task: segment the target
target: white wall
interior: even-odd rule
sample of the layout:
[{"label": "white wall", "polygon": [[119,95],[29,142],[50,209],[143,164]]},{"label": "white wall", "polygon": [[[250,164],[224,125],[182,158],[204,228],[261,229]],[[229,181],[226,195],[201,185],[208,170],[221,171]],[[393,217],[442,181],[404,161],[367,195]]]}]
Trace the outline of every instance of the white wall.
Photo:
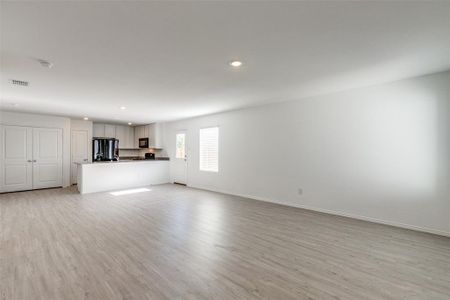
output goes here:
[{"label": "white wall", "polygon": [[[270,105],[190,119],[165,124],[166,149],[173,162],[174,157],[175,131],[181,129],[188,130],[188,185],[263,200],[365,219],[409,228],[450,235],[450,90],[450,71],[382,85],[354,90],[297,101]],[[220,125],[220,149],[219,174],[199,171],[198,129],[203,127]],[[303,189],[303,194],[299,195],[298,188]]]},{"label": "white wall", "polygon": [[61,128],[63,133],[63,186],[70,186],[70,137],[71,139],[70,130],[70,120],[69,118],[35,114],[20,113],[0,111],[0,124],[8,125],[23,126],[35,127],[52,128]]}]

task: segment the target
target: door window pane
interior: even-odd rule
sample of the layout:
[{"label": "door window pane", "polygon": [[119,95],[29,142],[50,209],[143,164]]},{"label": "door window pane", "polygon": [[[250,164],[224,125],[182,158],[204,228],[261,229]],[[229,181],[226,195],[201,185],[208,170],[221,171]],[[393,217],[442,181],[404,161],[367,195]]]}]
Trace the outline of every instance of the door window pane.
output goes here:
[{"label": "door window pane", "polygon": [[179,133],[177,134],[176,135],[176,158],[185,158],[185,133]]}]

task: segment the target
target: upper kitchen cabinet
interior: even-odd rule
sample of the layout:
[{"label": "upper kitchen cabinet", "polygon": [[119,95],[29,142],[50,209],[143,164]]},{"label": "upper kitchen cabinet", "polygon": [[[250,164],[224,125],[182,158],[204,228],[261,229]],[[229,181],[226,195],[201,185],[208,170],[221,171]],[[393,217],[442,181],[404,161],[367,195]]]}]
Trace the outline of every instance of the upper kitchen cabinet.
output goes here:
[{"label": "upper kitchen cabinet", "polygon": [[105,137],[112,138],[116,137],[116,126],[114,125],[105,124],[104,127],[105,125]]},{"label": "upper kitchen cabinet", "polygon": [[134,128],[130,126],[124,125],[115,125],[99,123],[93,123],[93,137],[115,138],[119,140],[119,149],[132,149],[139,148],[135,144],[135,135]]},{"label": "upper kitchen cabinet", "polygon": [[149,140],[149,146],[148,148],[158,149],[162,149],[162,129],[161,124],[157,123],[153,123],[148,125],[136,126],[135,129],[135,146],[138,147],[140,138],[148,138]]},{"label": "upper kitchen cabinet", "polygon": [[149,148],[158,149],[162,149],[162,125],[159,123],[154,123],[147,125],[137,126],[133,127],[124,125],[115,125],[99,123],[93,123],[93,137],[115,138],[119,140],[119,149],[135,149],[139,148],[139,142],[138,144],[140,138],[149,138]]},{"label": "upper kitchen cabinet", "polygon": [[126,126],[118,125],[115,128],[115,138],[119,140],[119,149],[132,149],[136,148],[134,142],[134,128],[130,126]]},{"label": "upper kitchen cabinet", "polygon": [[123,148],[124,147],[126,143],[125,144],[126,134],[127,134],[125,126],[123,126],[117,125],[115,130],[116,136],[115,134],[115,138],[119,140],[119,148]]},{"label": "upper kitchen cabinet", "polygon": [[[145,125],[141,126],[138,126],[134,127],[135,133],[135,137],[137,143],[138,139],[148,137],[148,132]],[[136,142],[136,146],[138,145]]]},{"label": "upper kitchen cabinet", "polygon": [[160,123],[153,123],[148,125],[147,124],[148,129],[149,141],[149,148],[160,149],[162,149],[162,127]]},{"label": "upper kitchen cabinet", "polygon": [[93,137],[106,137],[105,134],[105,124],[95,123],[93,123]]},{"label": "upper kitchen cabinet", "polygon": [[135,126],[134,129],[134,144],[135,148],[139,148],[139,139],[143,138],[148,137],[148,129],[146,132],[146,125],[142,125],[144,126]]},{"label": "upper kitchen cabinet", "polygon": [[116,134],[116,126],[114,125],[98,123],[94,123],[93,126],[93,136],[96,137],[115,138]]},{"label": "upper kitchen cabinet", "polygon": [[127,144],[129,148],[135,148],[134,142],[135,140],[135,136],[134,127],[128,126],[127,129]]}]

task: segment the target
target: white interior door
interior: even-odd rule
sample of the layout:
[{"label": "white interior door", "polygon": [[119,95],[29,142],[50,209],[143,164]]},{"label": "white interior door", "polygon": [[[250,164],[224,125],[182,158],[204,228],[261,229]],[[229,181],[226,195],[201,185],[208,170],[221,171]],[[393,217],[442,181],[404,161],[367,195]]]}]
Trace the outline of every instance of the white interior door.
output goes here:
[{"label": "white interior door", "polygon": [[85,130],[73,130],[71,136],[71,180],[72,184],[77,184],[77,171],[78,163],[84,163],[88,162],[89,145],[88,140],[88,132]]},{"label": "white interior door", "polygon": [[45,188],[62,186],[62,129],[46,128],[33,128],[33,188]]},{"label": "white interior door", "polygon": [[2,174],[1,178],[2,182],[1,186],[3,192],[26,190],[32,189],[32,128],[16,126],[3,126],[2,131],[2,158],[3,166],[1,170]]},{"label": "white interior door", "polygon": [[186,143],[187,139],[187,135],[185,130],[181,131],[178,131],[175,136],[174,142],[175,142],[175,156],[174,162],[172,168],[172,179],[174,183],[187,184],[187,162],[188,164],[187,157],[188,159]]}]

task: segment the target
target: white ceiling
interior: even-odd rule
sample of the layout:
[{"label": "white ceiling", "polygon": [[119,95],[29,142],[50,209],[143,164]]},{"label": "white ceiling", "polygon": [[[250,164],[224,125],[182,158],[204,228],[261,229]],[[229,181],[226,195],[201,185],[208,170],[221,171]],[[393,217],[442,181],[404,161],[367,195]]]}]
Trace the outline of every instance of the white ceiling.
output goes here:
[{"label": "white ceiling", "polygon": [[[121,122],[147,123],[152,121],[171,120],[272,102],[292,100],[308,96],[375,84],[450,69],[450,2],[282,2],[40,2],[30,3],[1,1],[1,104],[3,109],[47,113]],[[30,87],[13,86],[9,82],[9,78],[30,81]],[[36,58],[48,60],[54,64],[53,68],[45,69],[36,62]],[[227,63],[234,59],[242,60],[244,64],[241,69],[232,69]],[[120,110],[119,106],[126,106],[127,110]]]}]

